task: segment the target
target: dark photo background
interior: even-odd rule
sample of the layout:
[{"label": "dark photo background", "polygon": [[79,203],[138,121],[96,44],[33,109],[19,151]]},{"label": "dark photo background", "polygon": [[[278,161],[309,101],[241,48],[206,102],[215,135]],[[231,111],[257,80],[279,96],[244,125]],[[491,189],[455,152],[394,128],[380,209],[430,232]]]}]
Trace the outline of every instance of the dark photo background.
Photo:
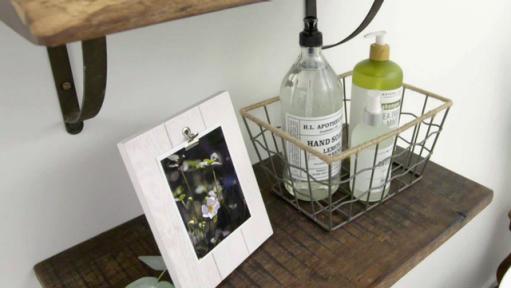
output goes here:
[{"label": "dark photo background", "polygon": [[250,217],[250,213],[246,204],[228,149],[221,126],[200,138],[197,145],[189,149],[184,148],[166,158],[161,161],[162,166],[184,223],[199,259],[204,256]]}]

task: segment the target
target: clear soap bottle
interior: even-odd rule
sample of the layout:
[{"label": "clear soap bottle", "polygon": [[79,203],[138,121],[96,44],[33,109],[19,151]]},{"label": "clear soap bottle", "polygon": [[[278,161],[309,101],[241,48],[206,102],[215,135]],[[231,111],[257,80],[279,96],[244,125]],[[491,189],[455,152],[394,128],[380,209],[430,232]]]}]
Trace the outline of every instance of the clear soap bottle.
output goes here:
[{"label": "clear soap bottle", "polygon": [[[391,171],[389,168],[395,140],[391,138],[378,145],[378,149],[375,162],[375,153],[376,145],[371,146],[358,153],[358,160],[353,155],[350,160],[350,176],[355,175],[355,165],[356,167],[356,176],[355,180],[351,179],[350,184],[353,194],[353,196],[364,202],[373,202],[378,201],[387,195],[390,187]],[[393,130],[383,122],[383,112],[380,95],[372,95],[368,97],[363,116],[362,122],[355,126],[352,131],[352,135],[350,141],[350,146],[354,147],[387,133]],[[373,173],[373,163],[375,167]]]},{"label": "clear soap bottle", "polygon": [[[342,143],[343,95],[342,85],[334,71],[328,63],[322,53],[322,36],[317,27],[317,18],[307,16],[304,20],[305,26],[304,31],[300,33],[300,39],[301,53],[282,82],[280,97],[282,108],[282,117],[283,129],[296,138],[324,154],[335,155],[341,151]],[[286,157],[291,169],[284,168],[285,186],[289,193],[296,196],[299,200],[309,201],[325,199],[329,196],[329,188],[328,181],[330,177],[334,182],[339,179],[340,163],[333,163],[330,168],[323,161],[291,143],[286,142]],[[338,189],[338,184],[331,184],[330,191],[332,195]],[[311,186],[309,193],[309,182]]]}]

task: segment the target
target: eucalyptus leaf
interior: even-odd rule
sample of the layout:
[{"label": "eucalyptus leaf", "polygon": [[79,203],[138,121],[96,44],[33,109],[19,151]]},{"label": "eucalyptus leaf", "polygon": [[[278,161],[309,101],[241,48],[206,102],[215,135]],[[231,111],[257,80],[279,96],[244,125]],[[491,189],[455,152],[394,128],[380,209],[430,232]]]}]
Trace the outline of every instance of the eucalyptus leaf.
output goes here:
[{"label": "eucalyptus leaf", "polygon": [[158,284],[158,279],[154,277],[143,277],[129,284],[126,288],[155,288],[159,287]]},{"label": "eucalyptus leaf", "polygon": [[156,288],[175,288],[174,285],[169,282],[165,281],[162,281],[157,284]]},{"label": "eucalyptus leaf", "polygon": [[156,271],[164,271],[166,270],[166,266],[162,257],[163,256],[139,256],[138,259],[147,265],[152,269]]}]

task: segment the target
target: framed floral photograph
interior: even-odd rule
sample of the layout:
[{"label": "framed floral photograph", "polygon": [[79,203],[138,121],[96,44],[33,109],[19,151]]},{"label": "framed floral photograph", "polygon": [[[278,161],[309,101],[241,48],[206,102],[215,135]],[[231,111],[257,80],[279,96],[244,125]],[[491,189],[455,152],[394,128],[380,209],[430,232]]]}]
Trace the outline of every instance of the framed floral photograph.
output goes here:
[{"label": "framed floral photograph", "polygon": [[198,258],[202,258],[224,239],[250,218],[250,212],[245,200],[221,127],[217,127],[206,133],[191,147],[182,148],[161,160],[161,164],[176,203]]},{"label": "framed floral photograph", "polygon": [[224,279],[266,240],[273,233],[246,149],[232,104],[228,92],[223,92],[155,127],[141,134],[122,141],[118,146],[136,192],[175,287],[215,287]]}]

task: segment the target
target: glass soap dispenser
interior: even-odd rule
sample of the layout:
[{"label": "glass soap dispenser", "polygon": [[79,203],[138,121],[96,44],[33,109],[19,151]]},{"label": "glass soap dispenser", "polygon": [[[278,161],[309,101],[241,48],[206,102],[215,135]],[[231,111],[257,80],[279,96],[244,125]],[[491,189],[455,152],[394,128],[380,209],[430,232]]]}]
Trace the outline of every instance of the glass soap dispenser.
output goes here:
[{"label": "glass soap dispenser", "polygon": [[[282,82],[280,93],[283,129],[291,135],[317,150],[328,155],[338,154],[341,150],[342,144],[343,92],[342,85],[334,71],[328,63],[322,53],[322,33],[317,29],[317,17],[306,17],[304,20],[305,28],[300,34],[301,53]],[[287,191],[301,200],[312,201],[324,199],[329,196],[329,178],[338,179],[340,170],[340,162],[332,163],[330,172],[327,163],[289,142],[286,142],[285,155],[290,167],[285,167],[284,171],[285,185]],[[334,193],[339,185],[332,183],[330,193]],[[311,187],[309,191],[309,179]]]}]

